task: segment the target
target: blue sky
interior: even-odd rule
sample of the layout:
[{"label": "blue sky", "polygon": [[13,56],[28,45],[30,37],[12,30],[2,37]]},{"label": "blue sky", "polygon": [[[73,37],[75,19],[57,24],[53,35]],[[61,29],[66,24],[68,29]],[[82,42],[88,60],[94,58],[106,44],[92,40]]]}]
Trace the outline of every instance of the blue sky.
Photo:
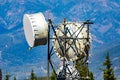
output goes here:
[{"label": "blue sky", "polygon": [[[95,24],[91,26],[91,31],[93,39],[93,45],[91,45],[95,48],[103,45],[113,43],[118,44],[120,43],[116,43],[120,40],[120,14],[119,16],[120,8],[120,1],[118,0],[91,0],[93,1],[87,0],[43,0],[16,0],[0,0],[0,38],[1,36],[0,43],[0,66],[3,70],[4,75],[7,69],[11,74],[15,75],[19,78],[24,75],[29,76],[29,73],[33,67],[35,70],[36,74],[40,75],[42,74],[46,75],[46,68],[44,64],[47,62],[45,61],[47,53],[45,52],[46,50],[46,46],[40,46],[35,48],[30,51],[28,49],[29,47],[25,39],[23,28],[23,24],[22,20],[25,13],[32,13],[41,12],[45,15],[46,19],[50,18],[52,19],[54,23],[58,24],[62,22],[63,18],[67,18],[70,21],[84,21],[88,19],[89,19]],[[18,76],[21,72],[22,74],[23,75],[19,76]],[[39,73],[38,70],[42,72],[43,73]]]}]

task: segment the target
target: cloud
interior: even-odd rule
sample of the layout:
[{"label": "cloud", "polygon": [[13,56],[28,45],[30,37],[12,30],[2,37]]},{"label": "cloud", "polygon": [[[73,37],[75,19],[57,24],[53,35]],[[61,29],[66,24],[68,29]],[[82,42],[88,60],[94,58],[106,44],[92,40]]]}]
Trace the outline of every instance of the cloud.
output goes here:
[{"label": "cloud", "polygon": [[12,32],[6,35],[10,38],[11,38],[13,43],[16,44],[22,43],[23,39],[23,34],[24,36],[23,32],[23,28],[20,28],[18,29],[14,32]]},{"label": "cloud", "polygon": [[[75,17],[76,18],[80,18],[78,17],[81,13],[82,15],[83,10],[82,12],[83,9],[82,8],[83,5],[78,5],[80,4],[73,6],[69,11],[68,13],[72,15],[70,16],[71,18]],[[85,12],[87,11],[85,10],[84,10]]]},{"label": "cloud", "polygon": [[[3,13],[3,15],[0,15],[1,16],[0,19],[0,26],[1,24],[3,28],[4,26],[4,28],[9,30],[19,26],[21,23],[22,21],[21,17],[22,18],[24,11],[24,6],[19,5],[21,6],[16,6],[20,3],[17,3],[13,1],[14,2],[9,3],[8,6],[4,4],[5,6],[1,8]],[[9,5],[9,8],[5,9],[4,8],[4,7],[8,7]],[[10,1],[11,0],[9,0],[9,1]],[[14,4],[16,5],[13,5]],[[11,8],[12,8],[12,9],[11,10]],[[5,16],[4,17],[4,15],[5,15]]]},{"label": "cloud", "polygon": [[2,27],[7,28],[7,24],[5,20],[1,17],[0,18],[0,25],[2,25]]},{"label": "cloud", "polygon": [[0,5],[4,5],[7,1],[8,0],[0,0]]},{"label": "cloud", "polygon": [[105,26],[102,25],[99,29],[98,31],[102,33],[104,33],[108,31],[112,26],[112,23],[107,24],[109,25],[103,25]]},{"label": "cloud", "polygon": [[115,66],[114,69],[114,71],[116,71],[120,69],[120,66]]},{"label": "cloud", "polygon": [[14,12],[8,11],[7,14],[7,16],[11,16],[13,13]]},{"label": "cloud", "polygon": [[120,75],[119,76],[118,74],[117,79],[120,79]]},{"label": "cloud", "polygon": [[112,4],[116,7],[120,7],[119,3],[112,2]]},{"label": "cloud", "polygon": [[115,61],[119,59],[120,57],[116,57],[111,60],[114,61]]},{"label": "cloud", "polygon": [[95,35],[92,35],[93,41],[97,42],[98,43],[103,44],[104,42],[96,37]]},{"label": "cloud", "polygon": [[0,51],[0,59],[2,59],[2,51]]},{"label": "cloud", "polygon": [[25,0],[18,0],[19,5],[20,4],[24,4],[25,2]]},{"label": "cloud", "polygon": [[41,70],[45,73],[47,73],[47,70],[43,67],[41,67]]},{"label": "cloud", "polygon": [[96,80],[102,80],[103,76],[103,72],[99,72],[101,73],[94,73],[94,76]]},{"label": "cloud", "polygon": [[46,10],[44,13],[46,19],[50,19],[49,18],[53,20],[53,22],[56,18],[54,14],[49,10]]},{"label": "cloud", "polygon": [[116,32],[119,34],[120,34],[120,28],[115,30],[117,31]]}]

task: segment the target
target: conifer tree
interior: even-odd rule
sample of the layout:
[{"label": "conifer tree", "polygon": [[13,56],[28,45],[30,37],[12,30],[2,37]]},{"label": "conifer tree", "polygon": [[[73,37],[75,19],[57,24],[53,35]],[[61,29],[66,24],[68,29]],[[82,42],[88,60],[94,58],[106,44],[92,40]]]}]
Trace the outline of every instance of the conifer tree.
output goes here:
[{"label": "conifer tree", "polygon": [[0,80],[2,80],[2,71],[0,67]]},{"label": "conifer tree", "polygon": [[10,80],[10,76],[8,72],[6,72],[5,79],[6,80]]},{"label": "conifer tree", "polygon": [[15,80],[17,80],[15,76],[14,79]]},{"label": "conifer tree", "polygon": [[92,72],[88,70],[89,74],[88,77],[89,75],[89,79],[84,78],[86,77],[86,71],[87,67],[86,67],[84,62],[82,58],[81,60],[77,60],[75,64],[75,66],[79,73],[81,78],[83,78],[80,80],[94,80],[94,77]]},{"label": "conifer tree", "polygon": [[36,78],[35,74],[33,69],[31,72],[30,80],[37,80],[37,76]]},{"label": "conifer tree", "polygon": [[92,72],[90,70],[89,73],[90,80],[94,80],[94,77]]},{"label": "conifer tree", "polygon": [[30,80],[34,80],[35,77],[34,70],[31,71],[31,76]]},{"label": "conifer tree", "polygon": [[115,79],[113,68],[111,66],[112,64],[110,58],[109,53],[107,53],[105,61],[103,62],[103,66],[105,66],[105,68],[100,70],[104,71],[103,72],[103,74],[104,80],[116,80],[116,77]]},{"label": "conifer tree", "polygon": [[39,77],[35,76],[35,80],[38,80],[38,78]]},{"label": "conifer tree", "polygon": [[55,74],[53,70],[52,71],[52,76],[51,74],[50,80],[55,80],[56,76],[55,78]]}]

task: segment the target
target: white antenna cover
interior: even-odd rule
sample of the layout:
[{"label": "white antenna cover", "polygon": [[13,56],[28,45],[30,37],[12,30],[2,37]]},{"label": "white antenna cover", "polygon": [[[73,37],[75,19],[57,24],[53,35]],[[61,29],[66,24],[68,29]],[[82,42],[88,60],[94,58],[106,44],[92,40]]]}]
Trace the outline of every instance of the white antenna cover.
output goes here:
[{"label": "white antenna cover", "polygon": [[[74,61],[76,60],[84,57],[86,53],[85,52],[85,47],[86,49],[85,45],[89,45],[90,46],[91,39],[91,35],[89,32],[89,41],[88,43],[86,39],[87,37],[87,26],[85,25],[83,26],[82,24],[84,23],[71,22],[67,22],[65,27],[69,30],[65,31],[67,32],[66,35],[67,38],[76,38],[76,40],[74,39],[66,39],[66,49],[65,56],[68,61]],[[53,46],[54,50],[59,58],[62,60],[63,60],[63,53],[61,49],[62,47],[64,51],[64,38],[63,40],[64,36],[64,25],[62,24],[58,26],[56,30],[56,34],[59,39],[60,42],[59,43],[57,39],[54,39],[53,42]],[[54,36],[53,34],[53,38],[56,38],[55,34]],[[58,44],[60,43],[61,45]],[[79,39],[80,38],[82,39]]]},{"label": "white antenna cover", "polygon": [[30,47],[34,47],[40,45],[45,45],[47,43],[48,33],[48,25],[45,19],[45,18],[41,12],[33,14],[25,14],[23,19],[24,31],[26,39]]},{"label": "white antenna cover", "polygon": [[62,65],[58,70],[57,68],[57,72],[56,70],[57,75],[62,75],[60,74],[64,71],[62,70],[66,70],[66,75],[65,75],[67,79],[65,80],[79,80],[75,78],[79,78],[79,73],[77,69],[73,66],[67,65],[64,69]]}]

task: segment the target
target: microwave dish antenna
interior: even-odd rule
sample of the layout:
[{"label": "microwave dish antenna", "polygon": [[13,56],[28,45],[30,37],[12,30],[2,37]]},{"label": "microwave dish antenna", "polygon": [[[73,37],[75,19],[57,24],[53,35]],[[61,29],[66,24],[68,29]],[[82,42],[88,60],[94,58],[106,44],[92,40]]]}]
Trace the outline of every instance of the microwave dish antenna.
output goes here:
[{"label": "microwave dish antenna", "polygon": [[[26,40],[27,42],[31,49],[32,48],[41,45],[45,45],[47,44],[48,54],[47,59],[48,61],[47,66],[48,80],[49,80],[50,66],[55,74],[57,80],[59,80],[59,78],[64,78],[64,80],[80,80],[80,76],[76,74],[78,74],[77,68],[76,70],[73,66],[75,61],[84,58],[86,66],[87,66],[86,73],[87,74],[86,76],[88,77],[88,60],[89,54],[90,44],[92,40],[91,39],[91,35],[89,31],[89,24],[94,24],[88,20],[85,22],[68,22],[65,18],[64,20],[61,24],[56,27],[53,24],[51,19],[48,19],[48,23],[45,19],[44,15],[40,12],[39,13],[31,14],[25,14],[23,18],[24,33],[25,33]],[[54,64],[53,66],[52,57],[54,53],[55,55],[55,52],[58,57],[59,59],[60,57],[60,62],[62,62],[62,67],[61,67],[56,71]],[[73,61],[73,65],[71,66],[66,64]],[[53,35],[51,38],[50,34],[54,34]],[[66,75],[61,75],[61,73],[64,74]],[[72,73],[74,74],[69,74]],[[56,65],[58,65],[57,63]]]},{"label": "microwave dish antenna", "polygon": [[[90,46],[91,40],[91,36],[90,32],[88,37],[87,35],[88,34],[87,32],[87,26],[82,23],[74,22],[67,22],[65,23],[65,27],[64,29],[64,24],[60,24],[55,31],[56,31],[56,33],[57,37],[56,37],[54,33],[53,38],[57,38],[59,39],[53,39],[53,46],[54,50],[59,58],[62,60],[64,56],[68,61],[74,61],[78,59],[80,59],[84,57],[85,57],[86,54],[85,50],[86,46],[85,48],[86,44],[88,46]],[[63,54],[62,49],[64,50],[65,48],[64,44],[66,44],[66,46],[65,57]],[[87,38],[89,38],[89,41],[87,41]],[[63,40],[66,39],[66,42]]]},{"label": "microwave dish antenna", "polygon": [[45,19],[45,18],[42,13],[37,13],[33,14],[25,14],[23,20],[24,30],[25,36],[29,46],[32,47],[34,47],[40,45],[45,45],[47,43],[48,33],[48,25]]}]

